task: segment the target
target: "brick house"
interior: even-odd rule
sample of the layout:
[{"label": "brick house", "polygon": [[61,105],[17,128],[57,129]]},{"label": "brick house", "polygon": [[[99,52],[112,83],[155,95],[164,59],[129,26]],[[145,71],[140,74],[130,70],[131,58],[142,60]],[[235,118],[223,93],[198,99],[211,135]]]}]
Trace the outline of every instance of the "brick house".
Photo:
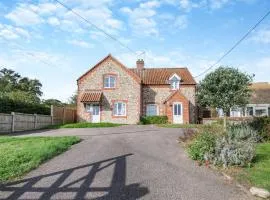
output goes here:
[{"label": "brick house", "polygon": [[78,121],[100,122],[106,122],[130,124],[135,124],[139,122],[141,116],[166,115],[170,123],[195,123],[196,119],[195,100],[195,93],[196,83],[192,76],[187,68],[144,68],[144,60],[137,60],[137,68],[128,68],[121,63],[115,58],[109,54],[88,71],[81,76],[77,81],[78,88],[77,109],[77,116]]}]

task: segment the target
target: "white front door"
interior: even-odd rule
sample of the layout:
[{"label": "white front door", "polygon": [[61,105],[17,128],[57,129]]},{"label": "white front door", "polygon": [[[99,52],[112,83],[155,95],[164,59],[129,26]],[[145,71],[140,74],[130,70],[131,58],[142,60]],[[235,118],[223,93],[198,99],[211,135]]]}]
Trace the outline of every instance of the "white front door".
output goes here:
[{"label": "white front door", "polygon": [[100,121],[100,106],[98,105],[91,105],[92,107],[91,112],[92,110],[92,123],[99,123]]},{"label": "white front door", "polygon": [[182,124],[183,122],[183,116],[182,112],[183,114],[182,109],[183,111],[182,103],[176,102],[174,103],[173,104],[173,123],[176,124]]}]

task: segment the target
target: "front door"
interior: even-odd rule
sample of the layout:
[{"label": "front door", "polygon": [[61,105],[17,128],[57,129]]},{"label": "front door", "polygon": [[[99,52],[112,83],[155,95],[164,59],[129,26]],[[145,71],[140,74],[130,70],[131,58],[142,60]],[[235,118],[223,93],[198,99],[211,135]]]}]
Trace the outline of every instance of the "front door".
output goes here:
[{"label": "front door", "polygon": [[182,107],[182,103],[176,102],[174,103],[173,104],[173,123],[176,124],[182,124],[183,122],[183,116],[182,112],[183,114],[182,109],[183,111]]},{"label": "front door", "polygon": [[91,108],[92,112],[92,123],[99,123],[100,121],[100,106],[98,105],[92,105],[92,110]]}]

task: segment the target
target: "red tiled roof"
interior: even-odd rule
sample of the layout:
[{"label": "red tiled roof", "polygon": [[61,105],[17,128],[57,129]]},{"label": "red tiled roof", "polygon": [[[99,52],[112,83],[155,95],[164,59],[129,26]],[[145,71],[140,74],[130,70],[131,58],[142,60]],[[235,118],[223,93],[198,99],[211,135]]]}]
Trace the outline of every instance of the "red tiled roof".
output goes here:
[{"label": "red tiled roof", "polygon": [[101,98],[102,94],[102,92],[85,92],[82,97],[81,100],[81,102],[99,102]]},{"label": "red tiled roof", "polygon": [[139,70],[136,68],[131,68],[130,70],[136,74],[141,78],[142,84],[151,85],[156,85],[169,84],[168,79],[174,74],[176,74],[181,77],[181,84],[191,85],[195,85],[196,83],[191,74],[187,68],[144,68],[143,70]]},{"label": "red tiled roof", "polygon": [[259,82],[257,83],[252,83],[252,85],[250,87],[252,91],[252,94],[249,103],[256,104],[270,104],[270,84],[266,82]]}]

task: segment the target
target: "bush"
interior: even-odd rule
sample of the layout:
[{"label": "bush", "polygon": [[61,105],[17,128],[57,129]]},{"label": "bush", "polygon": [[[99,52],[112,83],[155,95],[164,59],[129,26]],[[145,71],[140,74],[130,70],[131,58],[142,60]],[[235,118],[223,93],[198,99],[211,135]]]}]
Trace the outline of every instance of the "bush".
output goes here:
[{"label": "bush", "polygon": [[192,142],[188,147],[188,153],[190,157],[194,160],[198,160],[201,161],[205,160],[205,155],[214,153],[216,137],[214,134],[206,132],[203,133],[198,135]]},{"label": "bush", "polygon": [[167,116],[144,116],[146,117],[141,117],[141,123],[144,124],[164,124],[168,123],[168,119]]},{"label": "bush", "polygon": [[245,166],[250,165],[251,162],[255,155],[255,144],[249,141],[239,141],[227,139],[229,138],[225,136],[223,137],[217,138],[217,141],[216,141],[214,154],[209,154],[207,155],[209,159],[213,164],[218,165],[223,165],[224,167],[236,165],[241,166]]},{"label": "bush", "polygon": [[228,127],[227,132],[228,140],[235,141],[243,141],[252,142],[256,143],[261,141],[262,139],[262,137],[258,134],[259,133],[247,124],[245,122],[244,124],[240,124],[232,125]]},{"label": "bush", "polygon": [[261,140],[261,138],[255,130],[251,128],[248,124],[242,124],[240,125],[231,125],[225,133],[217,135],[205,130],[201,133],[197,135],[188,148],[188,152],[190,157],[195,160],[204,161],[209,161],[216,165],[222,165],[225,167],[235,165],[241,166],[245,166],[250,164],[255,155],[255,143]]},{"label": "bush", "polygon": [[48,115],[50,114],[50,107],[43,104],[33,103],[29,103],[23,102],[19,100],[14,100],[6,98],[0,98],[0,113],[9,113],[14,112],[25,113],[34,114],[32,113]]},{"label": "bush", "polygon": [[270,140],[270,117],[255,117],[252,122],[249,123],[249,124],[253,129],[257,130],[263,141],[264,140]]}]

